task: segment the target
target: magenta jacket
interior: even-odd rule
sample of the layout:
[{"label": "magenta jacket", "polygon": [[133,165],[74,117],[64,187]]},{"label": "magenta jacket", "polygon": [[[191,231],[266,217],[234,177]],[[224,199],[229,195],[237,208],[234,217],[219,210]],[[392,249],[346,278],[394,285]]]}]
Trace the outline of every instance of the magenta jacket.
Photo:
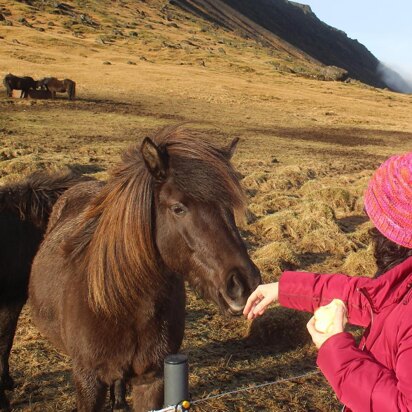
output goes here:
[{"label": "magenta jacket", "polygon": [[342,332],[331,337],[322,345],[318,353],[317,364],[333,388],[339,399],[349,409],[355,412],[381,412],[412,411],[412,256],[377,279],[361,277],[351,277],[344,275],[324,275],[302,272],[284,272],[280,278],[279,291],[279,301],[282,306],[312,312],[320,306],[327,304],[334,298],[339,298],[345,302],[348,310],[349,323],[367,328],[358,348],[351,333]]}]

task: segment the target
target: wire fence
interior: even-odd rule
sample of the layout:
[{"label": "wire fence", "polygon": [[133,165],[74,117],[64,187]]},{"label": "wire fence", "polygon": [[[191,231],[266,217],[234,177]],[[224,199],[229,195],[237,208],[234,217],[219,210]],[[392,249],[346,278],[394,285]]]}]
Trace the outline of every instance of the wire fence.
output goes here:
[{"label": "wire fence", "polygon": [[[244,392],[282,383],[304,378],[314,375],[320,374],[320,370],[314,370],[302,374],[293,376],[288,378],[284,378],[269,382],[264,382],[266,383],[252,385],[245,387],[225,392],[220,393],[215,395],[210,395],[204,398],[196,400],[190,402],[191,405],[196,405],[198,404],[227,396]],[[183,408],[181,404],[173,406],[169,406],[165,408],[150,412],[173,412],[177,411],[181,412],[187,410],[187,408]]]}]

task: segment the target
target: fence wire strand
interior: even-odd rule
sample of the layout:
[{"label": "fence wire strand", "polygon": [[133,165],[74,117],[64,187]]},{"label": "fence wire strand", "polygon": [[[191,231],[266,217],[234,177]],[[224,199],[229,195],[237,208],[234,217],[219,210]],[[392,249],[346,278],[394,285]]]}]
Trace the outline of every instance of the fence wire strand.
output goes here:
[{"label": "fence wire strand", "polygon": [[222,393],[215,395],[211,395],[201,399],[191,402],[192,405],[208,401],[230,395],[248,391],[265,387],[273,385],[306,377],[320,373],[319,369],[309,372],[299,375],[288,378],[284,378],[274,381],[261,384],[252,385],[247,387],[234,390]]},{"label": "fence wire strand", "polygon": [[[196,405],[205,402],[223,397],[256,389],[259,389],[264,387],[295,380],[315,375],[320,374],[320,370],[313,370],[304,374],[293,376],[288,378],[284,378],[269,382],[266,382],[261,384],[257,384],[246,387],[233,390],[214,395],[210,395],[204,398],[199,399],[194,401],[190,401],[191,405]],[[170,406],[163,409],[150,412],[170,412],[181,411],[183,410],[179,404],[175,406]]]}]

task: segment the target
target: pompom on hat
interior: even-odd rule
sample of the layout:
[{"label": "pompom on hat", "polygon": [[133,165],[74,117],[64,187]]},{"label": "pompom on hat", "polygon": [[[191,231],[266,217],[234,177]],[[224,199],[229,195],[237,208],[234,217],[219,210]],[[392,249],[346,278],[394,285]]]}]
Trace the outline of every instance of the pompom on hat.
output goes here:
[{"label": "pompom on hat", "polygon": [[397,244],[408,248],[412,248],[412,151],[403,155],[393,156],[383,163],[375,172],[370,181],[364,196],[364,204],[366,212],[377,229],[386,237]]}]

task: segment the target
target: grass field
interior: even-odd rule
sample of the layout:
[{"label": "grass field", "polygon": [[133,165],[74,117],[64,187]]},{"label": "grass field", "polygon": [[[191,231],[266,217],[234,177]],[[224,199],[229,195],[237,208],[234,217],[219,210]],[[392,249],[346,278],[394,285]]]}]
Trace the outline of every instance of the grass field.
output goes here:
[{"label": "grass field", "polygon": [[[411,149],[412,129],[412,97],[376,89],[357,83],[320,82],[274,69],[273,60],[286,61],[280,54],[273,57],[270,52],[229,32],[202,26],[199,22],[171,9],[174,19],[161,21],[155,3],[142,3],[134,9],[131,2],[111,2],[103,15],[96,2],[68,2],[78,7],[84,3],[90,16],[101,24],[100,29],[69,22],[68,16],[52,15],[47,7],[34,9],[20,2],[0,1],[0,11],[13,25],[0,25],[0,73],[42,77],[48,75],[71,78],[77,82],[77,99],[69,102],[64,95],[54,101],[6,98],[3,90],[0,102],[0,179],[2,183],[17,180],[34,170],[71,167],[104,180],[108,168],[116,163],[122,150],[163,126],[190,121],[189,127],[204,129],[212,140],[224,145],[236,136],[242,138],[233,162],[242,175],[249,202],[247,221],[241,228],[252,257],[261,270],[265,282],[276,280],[285,267],[324,272],[343,272],[352,275],[373,275],[374,269],[368,232],[370,226],[363,212],[362,193],[373,170],[388,156]],[[316,352],[306,332],[307,315],[276,307],[251,325],[243,319],[222,317],[213,305],[203,302],[188,290],[187,327],[182,350],[189,355],[191,393],[194,401],[218,393],[298,375],[314,370]],[[13,411],[68,411],[75,407],[69,359],[56,352],[40,335],[31,323],[29,307],[24,309],[11,358],[11,369],[18,386],[11,395]],[[200,403],[195,406],[195,411],[338,411],[339,403],[320,374],[303,378]],[[18,22],[22,16],[32,27]],[[116,27],[123,31],[123,35],[113,34]]]}]

